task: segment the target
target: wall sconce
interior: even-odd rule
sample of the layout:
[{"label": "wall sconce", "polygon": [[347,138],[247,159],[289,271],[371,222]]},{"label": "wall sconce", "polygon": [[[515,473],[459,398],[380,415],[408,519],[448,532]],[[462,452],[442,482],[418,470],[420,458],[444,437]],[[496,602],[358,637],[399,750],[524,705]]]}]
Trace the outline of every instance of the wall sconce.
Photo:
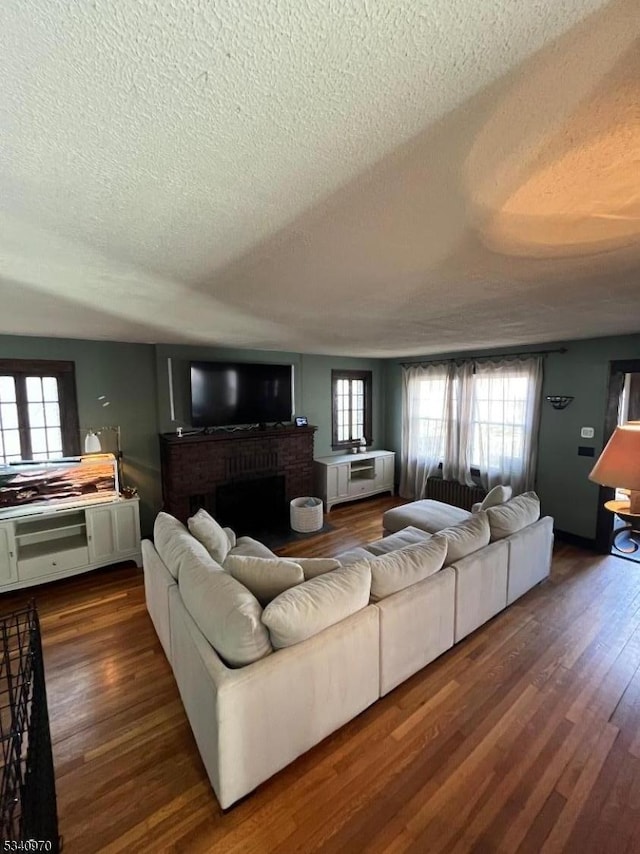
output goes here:
[{"label": "wall sconce", "polygon": [[558,410],[562,410],[568,407],[573,400],[575,396],[555,395],[547,395],[546,399],[551,405],[554,409]]}]

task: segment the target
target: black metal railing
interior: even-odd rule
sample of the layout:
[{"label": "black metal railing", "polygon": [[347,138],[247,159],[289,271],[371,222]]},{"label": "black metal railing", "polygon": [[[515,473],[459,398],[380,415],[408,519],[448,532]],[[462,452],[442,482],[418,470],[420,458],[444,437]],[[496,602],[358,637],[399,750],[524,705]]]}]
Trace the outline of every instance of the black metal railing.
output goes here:
[{"label": "black metal railing", "polygon": [[39,622],[35,604],[31,603],[28,607],[0,618],[0,837],[1,841],[28,842],[30,847],[25,849],[58,852],[60,848],[58,830],[54,773]]}]

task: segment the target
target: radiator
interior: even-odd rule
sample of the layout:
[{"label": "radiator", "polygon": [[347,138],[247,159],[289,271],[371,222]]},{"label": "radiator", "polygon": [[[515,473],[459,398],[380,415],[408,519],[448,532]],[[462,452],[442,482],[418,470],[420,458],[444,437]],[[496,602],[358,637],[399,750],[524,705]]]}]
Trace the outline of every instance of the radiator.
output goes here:
[{"label": "radiator", "polygon": [[427,479],[425,491],[423,498],[432,499],[465,509],[470,511],[473,504],[482,501],[486,494],[485,490],[480,487],[470,487],[461,484],[455,481],[444,480],[440,478],[433,477]]}]

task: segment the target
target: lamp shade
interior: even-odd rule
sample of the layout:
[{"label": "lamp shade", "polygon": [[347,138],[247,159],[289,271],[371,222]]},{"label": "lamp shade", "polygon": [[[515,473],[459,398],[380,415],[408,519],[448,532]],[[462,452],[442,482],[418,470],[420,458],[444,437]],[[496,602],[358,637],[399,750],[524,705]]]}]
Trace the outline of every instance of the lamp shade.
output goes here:
[{"label": "lamp shade", "polygon": [[93,431],[88,431],[85,437],[84,446],[85,453],[98,453],[102,451],[100,439],[98,435]]},{"label": "lamp shade", "polygon": [[640,422],[629,422],[616,428],[609,441],[605,447],[589,476],[590,480],[605,486],[624,488],[635,491],[640,490]]}]

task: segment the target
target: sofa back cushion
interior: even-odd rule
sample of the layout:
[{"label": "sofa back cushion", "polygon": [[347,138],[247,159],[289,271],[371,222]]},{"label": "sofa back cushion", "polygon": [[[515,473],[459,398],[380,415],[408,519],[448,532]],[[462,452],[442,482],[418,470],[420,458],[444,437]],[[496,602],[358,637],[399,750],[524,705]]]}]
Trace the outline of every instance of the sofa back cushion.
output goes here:
[{"label": "sofa back cushion", "polygon": [[181,569],[179,587],[184,604],[200,631],[219,655],[229,666],[236,667],[244,666],[262,658],[272,651],[268,633],[261,621],[262,609],[254,595],[238,581],[220,567],[207,555],[209,563],[193,560],[185,563]]},{"label": "sofa back cushion", "polygon": [[230,550],[229,554],[268,558],[276,558],[275,553],[262,543],[249,536],[242,536],[237,539],[235,544]]},{"label": "sofa back cushion", "polygon": [[348,617],[368,605],[371,585],[371,571],[367,560],[346,569],[342,568],[318,576],[286,591],[272,601],[263,611],[262,622],[268,629],[273,647],[277,649],[287,647],[301,642]]},{"label": "sofa back cushion", "polygon": [[449,527],[434,535],[433,539],[443,539],[446,543],[446,556],[443,565],[448,566],[487,545],[490,540],[490,527],[486,512],[479,511],[467,520],[457,525]]},{"label": "sofa back cushion", "polygon": [[480,504],[479,510],[486,510],[491,507],[500,505],[512,498],[512,487],[509,485],[495,485],[488,493]]},{"label": "sofa back cushion", "polygon": [[284,591],[301,583],[305,580],[303,570],[299,563],[283,558],[266,558],[229,554],[224,564],[224,569],[229,572],[232,576],[252,592],[263,607]]},{"label": "sofa back cushion", "polygon": [[288,559],[295,561],[301,566],[304,574],[304,579],[307,581],[318,576],[334,570],[340,568],[342,565],[340,561],[334,558],[304,558],[292,557]]},{"label": "sofa back cushion", "polygon": [[193,557],[206,562],[212,559],[204,546],[193,537],[182,523],[169,514],[160,512],[156,518],[154,525],[154,544],[157,552],[163,562],[174,579],[179,580],[180,571],[183,563]]},{"label": "sofa back cushion", "polygon": [[511,535],[537,520],[540,515],[540,501],[535,492],[526,492],[499,506],[490,508],[486,511],[489,521],[491,541],[499,540]]},{"label": "sofa back cushion", "polygon": [[399,549],[370,559],[371,575],[371,600],[376,602],[418,582],[435,573],[443,566],[447,548],[446,539],[434,536],[424,541],[405,546]]},{"label": "sofa back cushion", "polygon": [[205,510],[201,508],[196,514],[188,519],[187,524],[190,532],[197,540],[203,544],[211,556],[217,563],[222,564],[231,548],[235,543],[235,534],[230,538],[225,529]]}]

